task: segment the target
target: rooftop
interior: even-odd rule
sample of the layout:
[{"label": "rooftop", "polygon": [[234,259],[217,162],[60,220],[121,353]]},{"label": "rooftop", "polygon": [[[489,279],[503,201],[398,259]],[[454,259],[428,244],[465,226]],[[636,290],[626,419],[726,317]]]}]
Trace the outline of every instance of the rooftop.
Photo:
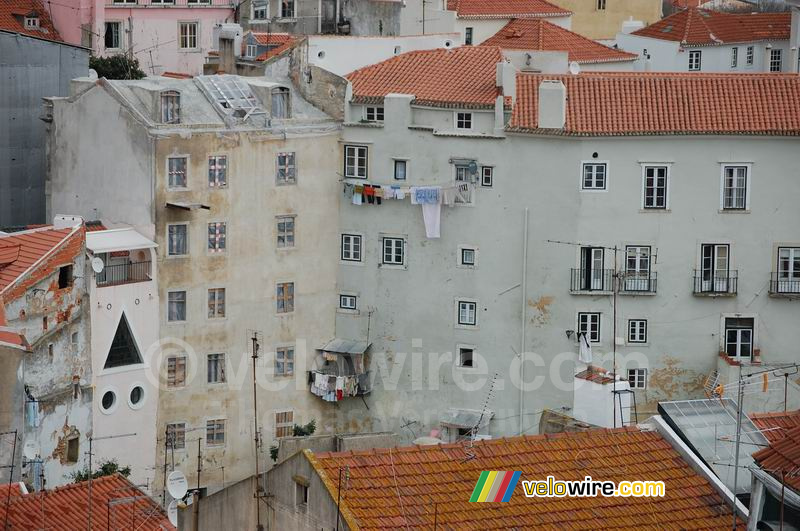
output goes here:
[{"label": "rooftop", "polygon": [[[259,45],[272,46],[272,48],[255,58],[256,61],[265,61],[280,54],[289,49],[294,45],[297,39],[293,35],[286,33],[251,32],[251,33]],[[243,41],[243,52],[245,52],[246,45]]]},{"label": "rooftop", "polygon": [[785,437],[787,431],[800,425],[800,409],[794,411],[759,413],[753,413],[749,415],[754,425],[760,430],[770,443],[775,442]]},{"label": "rooftop", "polygon": [[779,480],[783,477],[785,484],[800,492],[800,425],[785,432],[785,436],[775,441],[771,441],[770,446],[753,453],[752,457],[759,466]]},{"label": "rooftop", "polygon": [[[586,73],[576,75],[551,75],[520,73],[517,77],[517,100],[509,127],[513,131],[586,136],[693,134],[735,134],[793,136],[800,134],[800,79],[796,75],[776,74],[636,73]],[[538,86],[544,80],[559,80],[564,83],[567,93],[565,129],[561,130],[538,129]]]},{"label": "rooftop", "polygon": [[[4,30],[31,36],[43,39],[62,42],[60,35],[53,24],[48,11],[40,0],[0,0],[0,30]],[[26,26],[25,18],[36,18],[36,27]]]},{"label": "rooftop", "polygon": [[772,40],[788,40],[790,35],[791,14],[787,12],[783,13],[730,13],[694,8],[691,8],[675,13],[632,33],[635,35],[678,42],[689,45],[714,45]]},{"label": "rooftop", "polygon": [[[340,511],[350,529],[433,528],[434,521],[443,528],[464,529],[484,529],[502,527],[531,528],[597,529],[613,527],[684,528],[722,528],[730,525],[730,507],[708,481],[696,472],[660,434],[633,427],[611,430],[600,429],[581,432],[508,438],[474,442],[471,448],[464,443],[336,453],[305,454],[321,478],[333,500],[337,499],[337,480],[340,467],[348,467],[349,477],[342,492]],[[635,479],[665,481],[666,490],[663,498],[582,497],[526,499],[519,484],[508,503],[479,504],[468,502],[482,470],[521,471],[521,480],[544,480],[549,474],[561,480],[577,480],[589,475],[598,479],[616,481]]]},{"label": "rooftop", "polygon": [[580,63],[600,63],[624,61],[634,61],[638,55],[606,46],[543,19],[516,19],[511,21],[497,33],[482,43],[482,46],[497,46],[503,49],[509,49],[535,51],[567,51],[569,60]]},{"label": "rooftop", "polygon": [[573,13],[544,0],[447,0],[447,10],[457,12],[458,18],[473,19],[520,18],[554,17],[569,16]]},{"label": "rooftop", "polygon": [[604,368],[590,365],[586,369],[576,374],[575,377],[603,385],[614,382],[613,374]]}]

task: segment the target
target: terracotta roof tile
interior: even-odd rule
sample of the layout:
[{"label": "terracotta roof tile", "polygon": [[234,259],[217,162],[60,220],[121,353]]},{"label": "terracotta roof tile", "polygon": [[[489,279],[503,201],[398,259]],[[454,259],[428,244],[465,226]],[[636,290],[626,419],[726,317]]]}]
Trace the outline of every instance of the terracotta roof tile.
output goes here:
[{"label": "terracotta roof tile", "polygon": [[458,18],[477,19],[506,18],[524,18],[547,17],[570,16],[572,12],[544,0],[448,0],[447,5],[448,10],[457,12]]},{"label": "terracotta roof tile", "polygon": [[575,61],[579,63],[594,63],[624,61],[631,61],[636,59],[638,55],[609,47],[542,19],[516,19],[511,21],[497,33],[482,43],[482,45],[498,46],[503,49],[509,49],[543,51],[564,51],[568,52],[569,61]]},{"label": "terracotta roof tile", "polygon": [[764,435],[770,443],[777,441],[785,437],[786,432],[791,429],[800,425],[800,409],[795,411],[758,413],[752,413],[749,416],[755,425]]},{"label": "terracotta roof tile", "polygon": [[354,101],[358,103],[380,102],[386,94],[393,93],[411,94],[416,96],[415,102],[419,104],[442,106],[492,107],[500,92],[496,84],[496,64],[503,60],[500,48],[487,46],[452,48],[409,52],[355,71],[345,77],[352,82]]},{"label": "terracotta roof tile", "polygon": [[[92,481],[92,525],[94,529],[124,530],[135,529],[146,531],[174,530],[160,506],[122,476],[116,474],[112,476],[101,477]],[[8,522],[12,529],[54,529],[74,531],[87,529],[88,503],[88,481],[45,491],[12,498],[8,508]],[[0,520],[4,520],[6,513],[6,503],[0,503]],[[113,501],[133,497],[137,499],[108,504]]]},{"label": "terracotta roof tile", "polygon": [[[342,488],[341,511],[350,529],[386,529],[393,528],[432,529],[434,521],[443,529],[541,528],[586,529],[629,528],[639,527],[669,529],[719,529],[730,525],[730,508],[706,479],[698,475],[658,433],[629,427],[613,430],[596,430],[554,435],[527,436],[475,442],[471,448],[461,444],[371,450],[367,452],[319,453],[305,452],[333,499],[337,500],[339,467],[348,467],[349,477]],[[519,484],[508,503],[468,503],[480,473],[485,470],[513,470],[522,472],[521,480],[545,479],[549,475],[565,480],[583,479],[587,474],[598,480],[619,481],[633,479],[664,481],[666,489],[664,498],[617,498],[591,497],[526,499]]]},{"label": "terracotta roof tile", "polygon": [[580,372],[575,375],[576,378],[580,378],[589,381],[605,385],[614,382],[613,377],[609,371],[600,367],[593,366],[589,365],[585,370]]},{"label": "terracotta roof tile", "polygon": [[[0,0],[0,30],[5,30],[32,36],[43,39],[63,42],[61,37],[53,24],[48,11],[40,0]],[[39,28],[26,28],[24,24],[24,20],[27,15],[37,16],[39,20]]]},{"label": "terracotta roof tile", "polygon": [[[509,129],[515,131],[588,136],[616,135],[717,134],[800,135],[800,79],[796,75],[774,74],[635,73],[587,73],[576,75],[517,74],[517,98]],[[566,124],[564,130],[538,130],[538,86],[543,80],[561,80],[567,89]]]},{"label": "terracotta roof tile", "polygon": [[712,45],[770,40],[789,40],[790,33],[791,13],[730,13],[693,8],[689,8],[671,15],[633,33],[635,35],[679,42],[690,45]]},{"label": "terracotta roof tile", "polygon": [[[265,61],[270,58],[278,55],[291,48],[297,40],[295,36],[285,33],[250,32],[259,44],[274,46],[254,59],[257,61]],[[242,44],[242,53],[246,53],[246,43]]]},{"label": "terracotta roof tile", "polygon": [[794,489],[800,492],[800,425],[785,432],[784,437],[771,442],[770,446],[753,453],[752,457],[760,467],[780,480],[783,474],[784,482]]}]

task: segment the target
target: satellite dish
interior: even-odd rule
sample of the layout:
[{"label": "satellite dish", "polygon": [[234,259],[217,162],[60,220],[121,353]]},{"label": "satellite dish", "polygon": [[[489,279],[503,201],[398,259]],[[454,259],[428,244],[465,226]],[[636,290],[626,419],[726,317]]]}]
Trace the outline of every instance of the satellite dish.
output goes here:
[{"label": "satellite dish", "polygon": [[96,80],[98,79],[98,75],[97,71],[93,69],[89,69],[88,76],[88,78],[92,80]]},{"label": "satellite dish", "polygon": [[183,498],[186,494],[188,490],[188,483],[184,473],[179,470],[175,470],[168,475],[167,480],[167,489],[172,498],[177,500]]},{"label": "satellite dish", "polygon": [[177,527],[178,523],[178,513],[177,500],[173,500],[168,506],[167,511],[168,518],[171,524]]},{"label": "satellite dish", "polygon": [[39,454],[39,450],[38,446],[35,441],[31,441],[26,442],[23,447],[23,454],[27,460],[32,460],[36,459],[37,455]]},{"label": "satellite dish", "polygon": [[579,64],[577,62],[573,61],[569,63],[569,71],[572,75],[576,75],[580,73],[581,69]]},{"label": "satellite dish", "polygon": [[94,257],[91,261],[91,266],[94,272],[98,274],[102,272],[104,269],[105,265],[103,261],[100,257]]}]

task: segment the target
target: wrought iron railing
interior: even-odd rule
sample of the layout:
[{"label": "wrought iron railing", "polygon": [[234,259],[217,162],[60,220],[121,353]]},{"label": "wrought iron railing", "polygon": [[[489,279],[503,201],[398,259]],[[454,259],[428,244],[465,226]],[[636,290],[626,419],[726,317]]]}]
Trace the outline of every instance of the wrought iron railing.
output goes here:
[{"label": "wrought iron railing", "polygon": [[737,293],[738,285],[738,271],[734,270],[722,273],[718,272],[703,271],[695,270],[693,280],[694,280],[693,291],[695,294],[706,295],[722,294],[733,295]]},{"label": "wrought iron railing", "polygon": [[105,5],[109,7],[179,7],[183,8],[204,7],[234,7],[238,4],[232,0],[106,0]]},{"label": "wrought iron railing", "polygon": [[793,274],[785,272],[774,272],[771,274],[770,287],[770,294],[800,295],[800,276],[797,274]]},{"label": "wrought iron railing", "polygon": [[641,273],[636,273],[622,272],[620,275],[619,289],[621,293],[635,294],[636,293],[656,293],[657,289],[657,275],[655,272]]},{"label": "wrought iron railing", "polygon": [[108,265],[99,273],[96,273],[96,283],[98,287],[105,287],[124,284],[140,282],[144,282],[152,280],[151,273],[151,261]]},{"label": "wrought iron railing", "polygon": [[570,292],[577,293],[599,291],[611,291],[613,288],[614,269],[599,269],[595,270],[579,269],[571,269],[570,284]]}]

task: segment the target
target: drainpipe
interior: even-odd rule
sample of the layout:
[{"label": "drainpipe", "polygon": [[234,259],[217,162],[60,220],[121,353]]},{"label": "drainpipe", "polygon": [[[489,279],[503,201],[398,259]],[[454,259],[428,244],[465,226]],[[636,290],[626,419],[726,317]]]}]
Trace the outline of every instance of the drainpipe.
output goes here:
[{"label": "drainpipe", "polygon": [[520,360],[520,378],[519,382],[520,386],[519,395],[519,435],[523,435],[524,429],[524,371],[526,336],[527,292],[527,272],[528,238],[529,212],[528,208],[524,208],[523,240],[522,275],[521,286],[522,291],[521,296],[521,327]]}]

